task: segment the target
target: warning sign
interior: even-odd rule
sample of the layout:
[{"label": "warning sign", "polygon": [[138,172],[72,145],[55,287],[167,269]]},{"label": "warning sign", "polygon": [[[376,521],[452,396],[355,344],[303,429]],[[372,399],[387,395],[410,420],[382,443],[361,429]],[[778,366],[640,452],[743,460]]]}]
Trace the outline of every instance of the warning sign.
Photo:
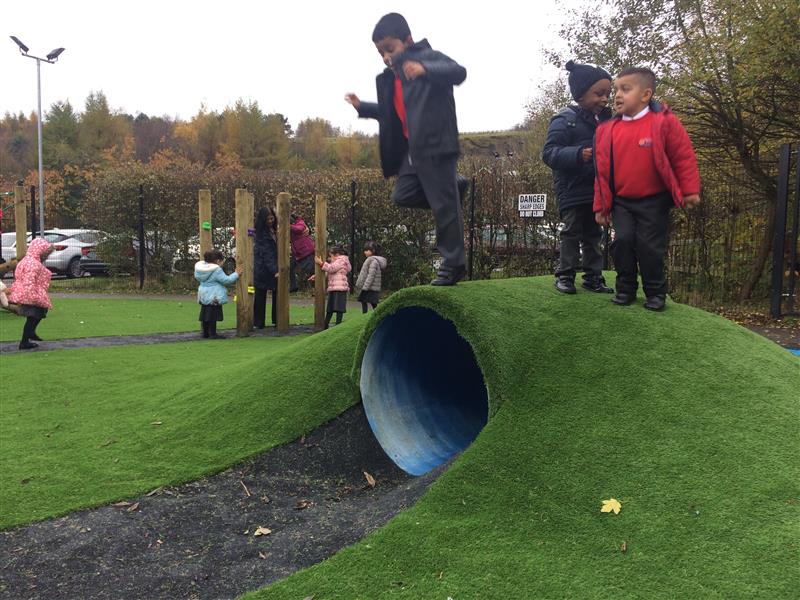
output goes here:
[{"label": "warning sign", "polygon": [[519,194],[518,207],[520,217],[543,217],[546,209],[546,194]]}]

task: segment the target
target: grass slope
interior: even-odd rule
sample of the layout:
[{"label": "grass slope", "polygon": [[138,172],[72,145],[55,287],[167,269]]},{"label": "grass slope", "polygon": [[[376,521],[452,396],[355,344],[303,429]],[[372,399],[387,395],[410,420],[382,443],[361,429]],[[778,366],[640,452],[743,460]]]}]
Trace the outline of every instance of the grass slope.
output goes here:
[{"label": "grass slope", "polygon": [[[101,299],[53,298],[54,307],[38,328],[39,335],[47,340],[101,336],[136,335],[190,331],[199,330],[198,315],[198,304],[194,301],[149,299],[121,299],[111,296]],[[20,338],[25,319],[4,311],[0,311],[0,341],[16,341]],[[313,306],[290,306],[290,323],[313,323]],[[220,324],[220,329],[233,328],[236,322],[236,304],[230,303],[224,308],[225,320]]]},{"label": "grass slope", "polygon": [[[452,289],[415,288],[395,294],[376,311],[378,318],[410,304],[428,306],[454,321],[475,352],[490,392],[492,417],[482,433],[416,505],[367,538],[318,565],[250,595],[247,599],[476,598],[795,598],[800,585],[800,435],[800,361],[780,347],[720,317],[672,303],[665,314],[653,314],[638,306],[616,307],[604,296],[582,293],[566,298],[553,290],[551,277],[464,284]],[[600,513],[601,501],[613,497],[623,502],[620,515]],[[356,368],[377,318],[368,322],[356,354]]]},{"label": "grass slope", "polygon": [[352,313],[342,325],[320,334],[304,337],[234,339],[144,346],[101,348],[2,356],[4,383],[0,404],[0,529],[135,495],[160,486],[191,480],[223,469],[243,458],[291,440],[329,420],[358,400],[357,391],[347,376],[364,318]]}]

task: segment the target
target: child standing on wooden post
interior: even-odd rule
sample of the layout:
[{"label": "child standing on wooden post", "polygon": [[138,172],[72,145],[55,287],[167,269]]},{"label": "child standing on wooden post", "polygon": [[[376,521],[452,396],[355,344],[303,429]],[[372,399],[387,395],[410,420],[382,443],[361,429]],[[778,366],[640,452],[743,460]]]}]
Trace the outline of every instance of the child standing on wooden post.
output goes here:
[{"label": "child standing on wooden post", "polygon": [[349,284],[347,275],[351,270],[350,262],[345,250],[337,245],[330,248],[329,262],[325,262],[320,256],[315,256],[315,262],[326,272],[328,299],[325,321],[325,329],[329,327],[333,313],[337,313],[335,324],[340,324],[346,309],[347,297],[349,290]]},{"label": "child standing on wooden post", "polygon": [[462,84],[466,77],[466,69],[444,54],[433,50],[426,39],[415,43],[405,18],[396,12],[382,17],[374,28],[372,39],[387,68],[377,76],[377,103],[363,102],[353,93],[346,94],[345,100],[357,110],[359,117],[377,119],[379,123],[379,143],[382,168],[385,177],[398,175],[391,198],[399,207],[432,209],[436,230],[436,241],[443,263],[431,285],[447,286],[456,284],[466,274],[461,197],[467,189],[467,179],[457,177],[456,168],[459,152],[459,145],[453,86]]}]

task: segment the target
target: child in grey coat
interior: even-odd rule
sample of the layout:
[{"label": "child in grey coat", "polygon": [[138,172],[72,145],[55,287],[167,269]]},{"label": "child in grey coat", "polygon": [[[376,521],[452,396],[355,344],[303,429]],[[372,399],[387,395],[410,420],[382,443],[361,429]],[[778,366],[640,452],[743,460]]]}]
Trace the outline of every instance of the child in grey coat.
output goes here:
[{"label": "child in grey coat", "polygon": [[355,287],[358,294],[358,299],[362,306],[362,313],[368,313],[368,304],[372,304],[373,311],[379,302],[382,282],[382,270],[386,268],[387,264],[387,259],[379,255],[379,247],[374,241],[367,241],[364,246],[364,254],[366,259],[361,268]]}]

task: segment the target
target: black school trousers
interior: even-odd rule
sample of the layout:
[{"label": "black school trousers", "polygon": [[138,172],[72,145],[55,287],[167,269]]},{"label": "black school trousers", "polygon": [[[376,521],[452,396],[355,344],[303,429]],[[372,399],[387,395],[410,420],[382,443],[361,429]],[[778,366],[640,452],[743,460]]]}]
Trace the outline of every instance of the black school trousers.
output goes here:
[{"label": "black school trousers", "polygon": [[443,268],[448,269],[459,269],[464,267],[466,263],[464,241],[463,213],[459,194],[456,169],[458,154],[419,158],[412,158],[407,154],[403,161],[392,194],[392,200],[399,206],[411,208],[431,209],[435,222],[437,247],[443,259]]},{"label": "black school trousers", "polygon": [[637,274],[641,273],[643,288],[646,296],[667,295],[668,286],[664,263],[667,251],[670,220],[670,211],[674,204],[670,194],[665,192],[657,195],[634,199],[619,197],[614,198],[611,214],[615,235],[611,248],[617,274],[615,286],[617,293],[635,295],[638,287]]}]

